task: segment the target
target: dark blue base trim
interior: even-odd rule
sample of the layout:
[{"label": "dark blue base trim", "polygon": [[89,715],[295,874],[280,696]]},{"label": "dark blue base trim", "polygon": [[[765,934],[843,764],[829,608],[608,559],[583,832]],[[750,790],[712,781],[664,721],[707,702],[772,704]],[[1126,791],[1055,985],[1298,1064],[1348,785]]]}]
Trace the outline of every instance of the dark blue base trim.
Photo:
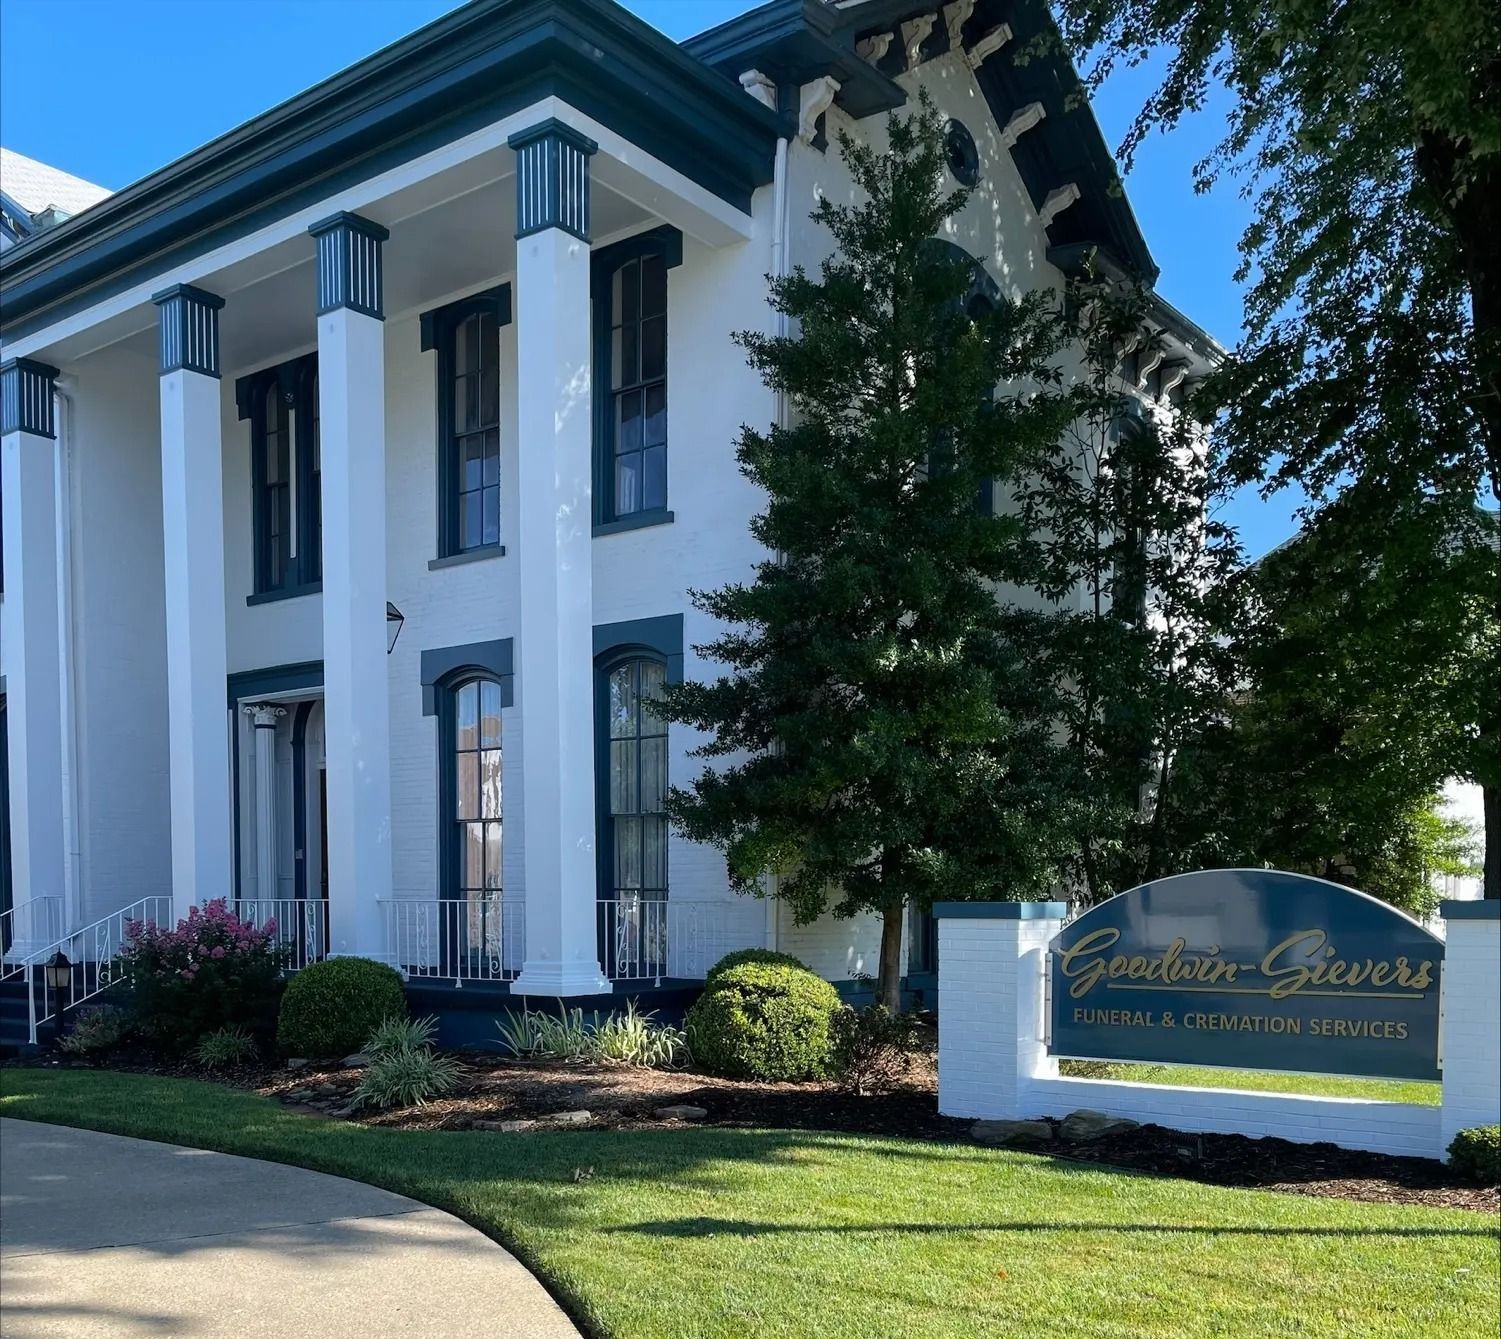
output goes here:
[{"label": "dark blue base trim", "polygon": [[1501,919],[1501,900],[1494,899],[1480,900],[1464,900],[1446,899],[1440,903],[1441,916],[1446,920],[1494,920]]},{"label": "dark blue base trim", "polygon": [[935,918],[970,919],[1008,919],[1025,920],[1063,918],[1067,913],[1067,905],[1061,902],[1047,901],[1028,902],[942,902],[934,904],[931,911]]}]

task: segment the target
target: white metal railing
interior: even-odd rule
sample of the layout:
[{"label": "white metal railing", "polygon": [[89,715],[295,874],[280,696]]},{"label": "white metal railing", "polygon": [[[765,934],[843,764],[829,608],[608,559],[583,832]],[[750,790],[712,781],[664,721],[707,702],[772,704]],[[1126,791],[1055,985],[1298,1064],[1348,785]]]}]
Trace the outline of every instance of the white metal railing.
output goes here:
[{"label": "white metal railing", "polygon": [[615,898],[597,900],[601,965],[606,976],[617,981],[625,980],[702,979],[710,968],[724,953],[764,943],[765,907],[759,900],[744,899],[724,900],[652,899],[624,893]]},{"label": "white metal railing", "polygon": [[0,913],[0,982],[23,972],[26,960],[37,946],[55,941],[63,933],[63,898],[58,895],[45,895],[29,899]]},{"label": "white metal railing", "polygon": [[464,982],[504,982],[519,975],[525,952],[525,902],[519,898],[505,899],[498,890],[455,899],[396,898],[380,900],[388,959],[409,979],[448,979],[461,986]]},{"label": "white metal railing", "polygon": [[[61,1010],[96,997],[113,985],[118,977],[118,957],[127,942],[129,928],[136,923],[171,924],[172,902],[170,895],[155,895],[138,901],[51,942],[28,954],[23,965],[28,974],[28,1008],[31,1045],[37,1045],[40,1026],[56,1017]],[[61,953],[70,965],[71,988],[58,992],[47,985],[45,966]]]},{"label": "white metal railing", "polygon": [[328,945],[328,902],[321,898],[275,898],[271,899],[237,898],[229,901],[230,909],[238,919],[253,926],[272,929],[272,943],[281,955],[284,971],[295,972],[326,957]]}]

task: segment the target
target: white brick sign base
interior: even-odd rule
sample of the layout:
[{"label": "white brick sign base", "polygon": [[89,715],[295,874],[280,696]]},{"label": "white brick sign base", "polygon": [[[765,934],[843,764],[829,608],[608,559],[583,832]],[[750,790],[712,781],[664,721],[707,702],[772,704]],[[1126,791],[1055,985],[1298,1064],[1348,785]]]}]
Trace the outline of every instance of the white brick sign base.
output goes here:
[{"label": "white brick sign base", "polygon": [[939,912],[939,1109],[945,1115],[991,1119],[1029,1119],[1087,1108],[1184,1131],[1273,1136],[1297,1142],[1324,1142],[1387,1154],[1442,1158],[1457,1130],[1501,1122],[1501,908],[1497,903],[1444,903],[1447,937],[1443,978],[1442,1103],[1437,1107],[1351,1098],[1325,1098],[1061,1077],[1044,1041],[1047,944],[1062,927],[1063,906],[1056,903],[946,904]]}]

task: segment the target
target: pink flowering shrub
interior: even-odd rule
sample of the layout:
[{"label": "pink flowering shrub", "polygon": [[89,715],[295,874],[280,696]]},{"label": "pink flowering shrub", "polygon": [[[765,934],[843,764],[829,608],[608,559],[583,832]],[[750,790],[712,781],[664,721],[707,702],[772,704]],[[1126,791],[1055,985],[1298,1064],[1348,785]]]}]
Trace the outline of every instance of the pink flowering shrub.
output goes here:
[{"label": "pink flowering shrub", "polygon": [[172,930],[147,922],[131,922],[121,959],[133,1014],[144,1035],[166,1050],[177,1052],[193,1047],[202,1036],[236,1025],[264,1038],[272,1027],[284,954],[275,941],[276,925],[273,919],[256,926],[237,917],[222,898],[192,909]]}]

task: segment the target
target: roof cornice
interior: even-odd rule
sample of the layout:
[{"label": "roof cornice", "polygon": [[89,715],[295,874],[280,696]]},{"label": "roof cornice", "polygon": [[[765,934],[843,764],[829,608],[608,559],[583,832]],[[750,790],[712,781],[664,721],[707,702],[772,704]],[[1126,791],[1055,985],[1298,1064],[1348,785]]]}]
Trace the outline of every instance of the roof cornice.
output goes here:
[{"label": "roof cornice", "polygon": [[748,211],[751,192],[771,179],[776,139],[788,131],[785,121],[611,0],[475,0],[4,254],[0,261],[0,319],[11,338],[101,297],[100,287],[124,287],[121,276],[217,245],[404,157],[409,158],[552,94],[559,96],[737,207]]}]

